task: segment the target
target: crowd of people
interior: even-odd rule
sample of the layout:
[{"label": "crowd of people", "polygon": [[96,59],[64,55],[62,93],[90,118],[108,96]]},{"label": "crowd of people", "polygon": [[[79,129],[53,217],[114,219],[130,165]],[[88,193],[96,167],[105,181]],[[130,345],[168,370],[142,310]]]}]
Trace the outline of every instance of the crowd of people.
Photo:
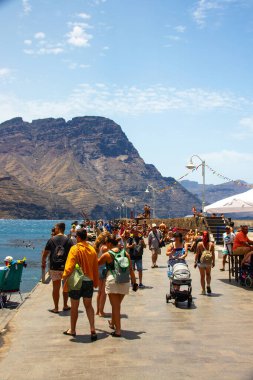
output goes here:
[{"label": "crowd of people", "polygon": [[[61,285],[63,289],[63,312],[70,311],[70,328],[64,331],[64,335],[76,336],[76,328],[80,299],[82,299],[90,325],[91,340],[95,341],[97,337],[95,326],[95,311],[92,305],[93,290],[97,289],[96,315],[102,318],[105,317],[104,307],[108,296],[112,311],[108,326],[112,330],[111,337],[121,337],[121,305],[124,298],[129,292],[130,286],[134,292],[139,288],[144,288],[143,279],[143,265],[142,261],[144,250],[147,246],[151,254],[151,269],[157,269],[162,247],[166,247],[166,253],[170,260],[186,260],[190,251],[194,256],[194,267],[199,269],[202,295],[211,294],[211,270],[215,265],[215,247],[208,231],[186,230],[169,227],[163,222],[159,225],[155,224],[149,224],[145,221],[139,225],[136,221],[118,221],[110,222],[94,221],[73,222],[69,234],[65,234],[65,223],[57,223],[51,231],[51,237],[46,244],[42,257],[42,268],[45,269],[49,258],[49,272],[52,280],[53,288],[52,294],[54,307],[48,311],[54,314],[59,314],[60,310],[59,306]],[[247,237],[248,231],[247,226],[242,226],[236,235],[231,226],[226,226],[226,231],[223,236],[224,243],[222,267],[221,271],[225,270],[227,256],[233,253],[243,255],[242,265],[251,265],[253,258],[253,242]],[[78,288],[71,288],[69,279],[74,274],[77,267],[81,268],[83,276],[81,284]],[[138,276],[134,275],[138,271]]]}]

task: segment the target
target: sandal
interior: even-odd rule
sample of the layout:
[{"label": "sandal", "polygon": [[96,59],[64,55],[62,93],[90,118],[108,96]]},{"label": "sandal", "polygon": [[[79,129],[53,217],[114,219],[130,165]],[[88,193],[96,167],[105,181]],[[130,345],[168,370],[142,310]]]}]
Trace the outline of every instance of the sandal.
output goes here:
[{"label": "sandal", "polygon": [[91,334],[91,338],[90,336],[92,342],[97,341],[97,337],[98,339],[96,332],[92,332]]},{"label": "sandal", "polygon": [[109,327],[110,329],[115,330],[115,326],[111,324],[113,323],[110,321],[108,321]]},{"label": "sandal", "polygon": [[69,330],[67,330],[63,332],[63,334],[69,336],[76,337],[76,333],[70,333]]},{"label": "sandal", "polygon": [[59,311],[53,310],[55,309],[52,309],[48,310],[49,312],[55,314],[59,314]]},{"label": "sandal", "polygon": [[66,307],[68,308],[63,308],[63,312],[66,312],[71,310],[71,307]]},{"label": "sandal", "polygon": [[111,333],[112,338],[113,337],[120,338],[121,336],[121,334],[117,334],[115,331]]}]

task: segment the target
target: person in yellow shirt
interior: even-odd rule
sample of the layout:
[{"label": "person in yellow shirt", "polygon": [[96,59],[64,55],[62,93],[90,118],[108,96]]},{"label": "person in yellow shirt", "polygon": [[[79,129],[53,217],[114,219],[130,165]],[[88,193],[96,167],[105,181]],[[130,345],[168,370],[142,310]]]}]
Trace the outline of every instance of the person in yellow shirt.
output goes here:
[{"label": "person in yellow shirt", "polygon": [[78,311],[80,298],[83,298],[83,302],[85,307],[87,316],[90,324],[91,338],[92,341],[98,340],[95,328],[95,315],[92,303],[93,289],[98,287],[99,276],[98,271],[98,261],[96,252],[94,248],[86,242],[87,236],[87,231],[83,228],[76,231],[77,244],[70,249],[66,263],[63,275],[64,290],[68,292],[67,284],[67,280],[74,270],[77,263],[82,268],[83,272],[91,281],[84,281],[80,290],[69,290],[69,296],[71,300],[71,328],[64,332],[65,335],[76,336],[76,325],[78,317]]}]

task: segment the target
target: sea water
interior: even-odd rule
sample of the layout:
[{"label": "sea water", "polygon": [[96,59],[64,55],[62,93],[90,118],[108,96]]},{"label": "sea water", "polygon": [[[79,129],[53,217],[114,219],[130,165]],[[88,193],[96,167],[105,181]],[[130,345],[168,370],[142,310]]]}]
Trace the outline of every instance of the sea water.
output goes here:
[{"label": "sea water", "polygon": [[[27,266],[23,271],[21,290],[23,292],[28,292],[41,280],[41,254],[45,246],[47,241],[51,236],[51,228],[59,221],[53,220],[0,220],[0,266],[4,265],[4,258],[7,256],[11,256],[15,259],[23,259],[25,256],[27,260]],[[69,232],[71,225],[71,221],[64,221],[66,224],[66,233]]]}]

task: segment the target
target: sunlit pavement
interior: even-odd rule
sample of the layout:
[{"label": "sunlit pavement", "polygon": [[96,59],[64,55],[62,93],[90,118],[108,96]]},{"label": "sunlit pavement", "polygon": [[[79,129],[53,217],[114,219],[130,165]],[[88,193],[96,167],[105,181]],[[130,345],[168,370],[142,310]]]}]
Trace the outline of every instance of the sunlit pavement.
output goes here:
[{"label": "sunlit pavement", "polygon": [[[7,333],[2,337],[4,343],[0,353],[1,367],[0,380],[47,379],[143,379],[224,379],[253,380],[252,352],[253,348],[252,307],[252,291],[228,283],[228,272],[220,272],[220,261],[213,271],[212,286],[213,296],[201,296],[198,269],[193,269],[193,257],[191,253],[188,261],[192,272],[194,305],[189,310],[186,304],[181,304],[178,309],[172,304],[167,304],[165,298],[169,288],[169,282],[167,276],[167,260],[164,252],[159,258],[159,269],[150,269],[150,253],[146,249],[144,257],[144,269],[143,282],[147,287],[125,298],[122,310],[122,338],[113,338],[106,319],[96,317],[99,341],[90,343],[88,323],[82,307],[80,311],[76,340],[65,336],[61,333],[69,327],[69,317],[62,313],[58,316],[50,314],[47,310],[51,307],[51,285],[39,285],[32,295],[15,315],[9,324]],[[106,303],[106,313],[110,312],[109,302]]]}]

